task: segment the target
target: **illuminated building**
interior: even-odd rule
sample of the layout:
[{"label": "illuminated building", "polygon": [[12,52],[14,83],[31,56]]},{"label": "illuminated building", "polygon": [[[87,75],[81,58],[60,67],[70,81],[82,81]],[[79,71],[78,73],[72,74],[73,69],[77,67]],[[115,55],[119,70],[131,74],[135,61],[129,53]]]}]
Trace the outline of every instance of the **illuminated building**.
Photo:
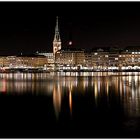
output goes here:
[{"label": "illuminated building", "polygon": [[78,50],[71,50],[73,49],[69,50],[70,49],[66,50],[68,49],[64,50],[61,50],[56,53],[56,63],[60,65],[66,66],[68,68],[73,68],[79,66],[79,67],[84,65],[85,63],[85,58],[84,51],[80,50],[82,51]]},{"label": "illuminated building", "polygon": [[46,57],[45,56],[37,55],[22,55],[18,56],[6,56],[0,57],[0,67],[3,68],[7,69],[20,68],[41,68],[43,69],[46,64],[47,66],[48,62],[48,61]]},{"label": "illuminated building", "polygon": [[120,61],[119,63],[122,70],[140,70],[140,47],[138,46],[130,46],[126,47],[119,55],[119,59]]},{"label": "illuminated building", "polygon": [[93,51],[92,52],[92,61],[93,69],[96,70],[107,70],[108,66],[109,58],[109,52],[105,51],[102,49],[98,49]]},{"label": "illuminated building", "polygon": [[116,48],[110,48],[108,58],[109,56],[108,61],[109,59],[108,65],[108,69],[111,70],[119,70],[119,47],[118,49]]},{"label": "illuminated building", "polygon": [[37,55],[25,55],[23,56],[22,54],[21,56],[17,56],[16,58],[17,66],[20,67],[44,67],[44,64],[45,66],[48,62],[46,57],[45,56]]},{"label": "illuminated building", "polygon": [[46,52],[41,53],[37,52],[37,55],[41,55],[46,56],[48,63],[49,64],[53,64],[54,62],[54,60],[53,53],[47,53],[49,52],[45,53]]},{"label": "illuminated building", "polygon": [[68,67],[74,68],[72,67],[77,67],[76,70],[80,67],[80,69],[84,70],[103,71],[110,71],[115,70],[119,71],[124,70],[140,70],[140,51],[134,50],[129,50],[129,51],[124,49],[120,51],[120,49],[112,48],[108,48],[108,50],[104,49],[95,49],[90,52],[88,51],[75,49],[73,48],[70,48],[66,49],[62,49],[56,52],[56,63],[61,66],[67,67],[67,69],[71,69]]},{"label": "illuminated building", "polygon": [[54,58],[55,60],[55,55],[57,51],[61,49],[61,40],[59,31],[58,22],[58,17],[56,18],[56,22],[55,33],[53,43],[53,52]]}]

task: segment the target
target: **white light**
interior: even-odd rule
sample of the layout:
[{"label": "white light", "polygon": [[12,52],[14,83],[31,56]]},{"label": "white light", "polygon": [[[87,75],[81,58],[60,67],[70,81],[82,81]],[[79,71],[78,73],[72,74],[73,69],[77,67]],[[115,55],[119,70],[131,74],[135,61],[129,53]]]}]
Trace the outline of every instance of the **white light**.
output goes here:
[{"label": "white light", "polygon": [[72,45],[72,41],[71,42],[70,40],[69,45]]}]

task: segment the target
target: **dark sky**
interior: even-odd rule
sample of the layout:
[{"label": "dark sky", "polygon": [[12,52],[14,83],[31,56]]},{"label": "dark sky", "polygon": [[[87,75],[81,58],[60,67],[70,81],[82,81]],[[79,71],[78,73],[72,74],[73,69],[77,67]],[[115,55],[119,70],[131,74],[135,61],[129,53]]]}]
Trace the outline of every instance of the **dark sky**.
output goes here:
[{"label": "dark sky", "polygon": [[81,48],[90,48],[104,46],[117,46],[119,47],[131,45],[140,45],[140,12],[139,8],[140,6],[140,2],[77,2],[16,2],[0,2],[0,55],[10,55],[22,53],[33,53],[38,50],[39,51],[52,51],[52,42],[53,40],[56,16],[59,15],[59,24],[61,37],[63,46],[66,46],[69,39],[72,39],[74,47]]}]

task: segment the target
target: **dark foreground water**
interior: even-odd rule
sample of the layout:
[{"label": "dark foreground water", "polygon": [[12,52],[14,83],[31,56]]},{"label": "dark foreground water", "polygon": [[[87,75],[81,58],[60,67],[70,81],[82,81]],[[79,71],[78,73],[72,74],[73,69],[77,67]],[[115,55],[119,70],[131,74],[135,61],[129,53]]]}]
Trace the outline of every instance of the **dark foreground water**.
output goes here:
[{"label": "dark foreground water", "polygon": [[95,138],[97,137],[102,138],[114,138],[123,137],[127,138],[131,137],[140,137],[140,73],[136,72],[118,73],[108,73],[102,72],[86,73],[70,73],[41,73],[37,74],[33,73],[0,74],[0,137],[31,137],[35,138],[44,137],[57,137],[61,138],[65,137],[69,138],[73,137],[86,138],[90,137]]}]

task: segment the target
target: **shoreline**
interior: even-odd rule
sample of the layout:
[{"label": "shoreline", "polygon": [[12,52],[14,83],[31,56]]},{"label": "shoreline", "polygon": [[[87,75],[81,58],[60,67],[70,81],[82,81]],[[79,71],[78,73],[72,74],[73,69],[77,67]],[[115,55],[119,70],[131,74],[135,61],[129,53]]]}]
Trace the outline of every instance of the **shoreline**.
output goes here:
[{"label": "shoreline", "polygon": [[41,71],[37,70],[28,70],[30,71],[22,70],[13,70],[15,71],[11,70],[6,70],[4,71],[0,71],[0,73],[50,73],[55,72],[53,73],[61,72],[59,73],[64,72],[65,73],[69,72],[73,73],[71,72],[79,72],[77,73],[88,72],[90,73],[95,72],[95,73],[102,72],[115,72],[113,73],[118,72],[140,72],[140,70],[120,70],[122,71],[118,70],[111,70],[107,71],[99,70],[101,71],[91,70],[93,71],[89,70],[85,70],[71,71],[66,70],[68,71],[51,71],[39,70]]}]

